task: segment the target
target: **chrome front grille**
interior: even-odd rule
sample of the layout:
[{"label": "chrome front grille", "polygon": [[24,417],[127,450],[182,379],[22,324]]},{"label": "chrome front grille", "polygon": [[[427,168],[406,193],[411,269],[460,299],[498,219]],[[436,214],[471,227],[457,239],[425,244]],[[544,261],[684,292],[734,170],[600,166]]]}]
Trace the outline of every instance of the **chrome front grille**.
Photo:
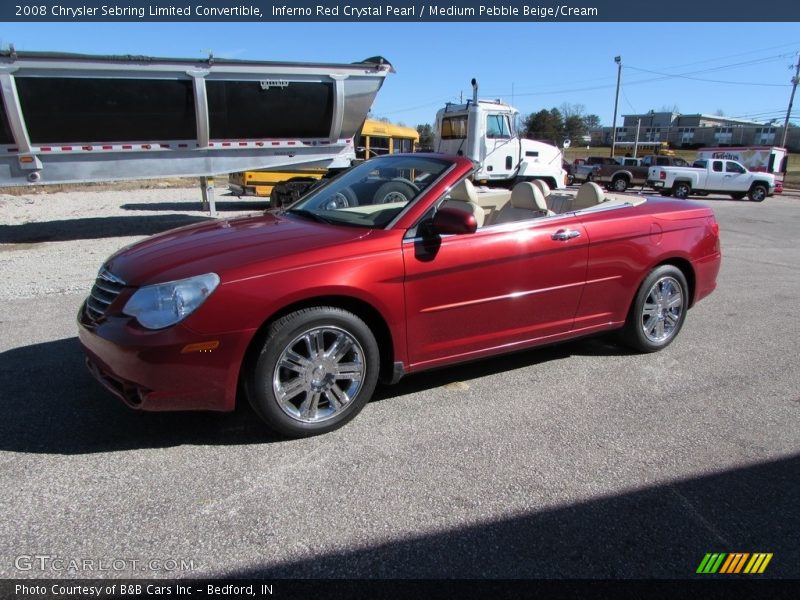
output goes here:
[{"label": "chrome front grille", "polygon": [[125,286],[124,282],[103,267],[98,274],[97,278],[88,298],[86,302],[86,314],[91,320],[96,320],[103,316],[110,305],[114,301]]}]

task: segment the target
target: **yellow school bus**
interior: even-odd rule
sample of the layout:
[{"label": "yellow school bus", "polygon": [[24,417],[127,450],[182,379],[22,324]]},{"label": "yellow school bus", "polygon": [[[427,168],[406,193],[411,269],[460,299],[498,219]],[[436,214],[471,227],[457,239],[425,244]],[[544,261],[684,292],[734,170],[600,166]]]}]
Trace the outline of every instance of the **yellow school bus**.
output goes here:
[{"label": "yellow school bus", "polygon": [[367,119],[355,142],[357,159],[363,160],[385,154],[414,152],[419,141],[419,135],[416,129],[375,120]]},{"label": "yellow school bus", "polygon": [[618,156],[633,156],[634,150],[637,157],[641,157],[653,154],[667,156],[674,156],[675,152],[670,149],[668,142],[664,141],[658,141],[654,142],[646,141],[637,142],[617,142],[615,145],[615,154]]},{"label": "yellow school bus", "polygon": [[[371,119],[367,119],[354,141],[354,160],[363,160],[381,155],[402,152],[414,152],[420,138],[416,129]],[[269,197],[277,184],[288,182],[308,182],[317,180],[324,176],[328,169],[321,168],[299,168],[293,169],[283,168],[279,170],[258,170],[233,173],[229,175],[229,191],[238,196],[250,196]]]}]

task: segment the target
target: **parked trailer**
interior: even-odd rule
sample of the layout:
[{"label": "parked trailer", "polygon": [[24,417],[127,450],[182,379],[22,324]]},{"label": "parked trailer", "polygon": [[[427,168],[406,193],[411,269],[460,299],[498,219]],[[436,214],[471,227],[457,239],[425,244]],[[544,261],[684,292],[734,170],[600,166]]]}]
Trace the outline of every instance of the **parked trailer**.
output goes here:
[{"label": "parked trailer", "polygon": [[194,176],[206,177],[236,171],[297,165],[324,168],[349,165],[353,141],[388,73],[395,71],[381,56],[350,64],[321,64],[227,60],[210,57],[204,60],[122,56],[96,56],[56,53],[18,52],[0,51],[0,186],[90,182],[161,177]]},{"label": "parked trailer", "polygon": [[717,159],[738,161],[750,171],[757,172],[765,172],[775,175],[775,193],[782,193],[784,177],[787,169],[788,153],[786,148],[765,146],[755,146],[751,147],[708,147],[699,149],[695,160],[712,160]]}]

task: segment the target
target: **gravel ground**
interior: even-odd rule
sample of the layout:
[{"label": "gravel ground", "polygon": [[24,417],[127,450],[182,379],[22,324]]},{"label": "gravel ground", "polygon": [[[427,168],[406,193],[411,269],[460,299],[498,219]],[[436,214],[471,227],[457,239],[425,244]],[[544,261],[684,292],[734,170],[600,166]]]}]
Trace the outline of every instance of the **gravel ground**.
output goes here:
[{"label": "gravel ground", "polygon": [[[98,269],[105,258],[121,247],[163,230],[208,219],[208,212],[201,209],[199,188],[157,188],[153,189],[126,189],[95,191],[81,190],[50,193],[41,192],[18,195],[0,194],[0,277],[4,283],[0,290],[0,300],[38,297],[44,295],[88,292]],[[230,196],[218,196],[217,209],[222,216],[234,216],[264,209],[267,203],[256,199],[241,200]],[[80,240],[79,250],[74,242]]]},{"label": "gravel ground", "polygon": [[[800,573],[800,455],[797,291],[800,287],[800,198],[777,197],[760,204],[708,198],[721,224],[724,258],[717,291],[692,309],[680,338],[661,353],[637,356],[602,339],[583,340],[404,378],[397,386],[383,387],[358,418],[338,431],[312,439],[288,441],[271,436],[243,402],[235,414],[144,413],[128,410],[92,379],[84,367],[74,317],[103,259],[121,246],[164,229],[209,218],[200,208],[197,188],[69,191],[45,194],[0,195],[0,481],[0,577],[225,577],[614,578],[691,577],[707,552],[774,552],[767,577],[797,578]],[[193,571],[138,570],[130,565],[111,573],[19,568],[18,558],[35,554],[74,559],[189,559]],[[263,209],[263,202],[219,196],[218,209],[224,217]]]}]

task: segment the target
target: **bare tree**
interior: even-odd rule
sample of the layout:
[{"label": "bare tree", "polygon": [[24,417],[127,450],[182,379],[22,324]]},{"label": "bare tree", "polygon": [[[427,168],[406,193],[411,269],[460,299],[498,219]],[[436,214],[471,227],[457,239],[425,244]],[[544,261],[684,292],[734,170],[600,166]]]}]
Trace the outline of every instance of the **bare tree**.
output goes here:
[{"label": "bare tree", "polygon": [[562,116],[565,120],[571,117],[576,117],[582,119],[585,114],[586,110],[585,105],[581,104],[571,104],[566,102],[561,104],[559,110]]}]

